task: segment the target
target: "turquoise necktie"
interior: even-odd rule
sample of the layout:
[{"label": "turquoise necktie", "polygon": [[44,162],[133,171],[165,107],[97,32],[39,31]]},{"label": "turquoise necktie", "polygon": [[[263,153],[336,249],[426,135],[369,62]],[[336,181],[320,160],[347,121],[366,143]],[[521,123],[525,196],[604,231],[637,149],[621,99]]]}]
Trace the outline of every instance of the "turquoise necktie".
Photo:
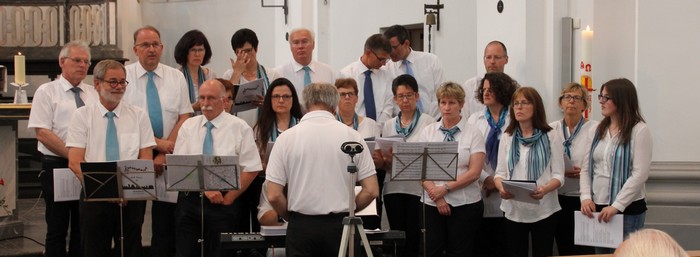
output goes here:
[{"label": "turquoise necktie", "polygon": [[[411,64],[408,60],[404,59],[402,63],[405,65],[406,69],[406,74],[413,76],[415,79],[415,77]],[[419,97],[417,104],[417,109],[421,112],[423,112],[423,107],[421,101]]]},{"label": "turquoise necktie", "polygon": [[77,108],[79,108],[85,105],[83,101],[80,97],[81,88],[73,86],[70,90],[74,93],[75,101]]},{"label": "turquoise necktie", "polygon": [[312,83],[311,81],[310,74],[310,68],[308,66],[304,66],[303,68],[304,72],[304,86],[306,86]]},{"label": "turquoise necktie", "polygon": [[365,110],[366,116],[376,121],[376,112],[375,101],[373,93],[373,84],[371,78],[372,70],[368,70],[364,72],[365,76],[364,87],[364,100]]},{"label": "turquoise necktie", "polygon": [[154,82],[153,77],[155,73],[151,71],[147,72],[148,79],[146,91],[148,110],[149,117],[151,122],[152,129],[156,138],[163,138],[163,121],[162,117],[161,104],[158,92]]},{"label": "turquoise necktie", "polygon": [[108,120],[106,132],[105,151],[106,149],[106,161],[114,161],[120,159],[119,152],[119,144],[116,130],[116,126],[114,121],[115,113],[113,112],[107,112],[105,116],[106,116]]},{"label": "turquoise necktie", "polygon": [[203,154],[206,155],[213,155],[213,142],[212,129],[214,126],[210,121],[206,121],[205,125],[207,129],[203,145]]}]

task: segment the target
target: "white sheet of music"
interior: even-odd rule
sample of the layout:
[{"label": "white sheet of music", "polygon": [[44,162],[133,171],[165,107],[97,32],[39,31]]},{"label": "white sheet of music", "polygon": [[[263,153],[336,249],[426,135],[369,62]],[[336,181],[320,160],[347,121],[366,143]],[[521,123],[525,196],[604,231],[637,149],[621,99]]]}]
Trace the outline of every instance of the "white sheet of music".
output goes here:
[{"label": "white sheet of music", "polygon": [[518,201],[535,204],[539,204],[540,200],[531,197],[531,193],[535,191],[537,186],[534,181],[521,181],[507,180],[503,180],[502,183],[503,186],[506,191],[514,195],[514,197],[508,200]]},{"label": "white sheet of music", "polygon": [[403,142],[405,141],[403,136],[401,135],[394,135],[396,136],[386,137],[381,137],[376,139],[377,144],[381,150],[382,154],[383,155],[388,157],[389,155],[389,149],[392,148],[394,143],[397,142]]},{"label": "white sheet of music", "polygon": [[80,181],[72,171],[68,168],[53,169],[54,195],[54,202],[72,201],[79,200],[82,189]]},{"label": "white sheet of music", "polygon": [[600,213],[593,213],[594,217],[590,219],[579,211],[575,211],[574,218],[575,225],[574,238],[574,244],[599,247],[616,248],[623,242],[623,214],[617,214],[607,223],[598,221],[598,217]]}]

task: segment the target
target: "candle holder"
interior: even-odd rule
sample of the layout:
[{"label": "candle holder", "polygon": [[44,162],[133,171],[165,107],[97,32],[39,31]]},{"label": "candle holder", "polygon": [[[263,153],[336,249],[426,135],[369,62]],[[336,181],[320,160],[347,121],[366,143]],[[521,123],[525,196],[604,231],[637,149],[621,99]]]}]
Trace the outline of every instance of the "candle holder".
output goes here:
[{"label": "candle holder", "polygon": [[26,83],[21,83],[23,84],[15,83],[14,82],[10,84],[16,87],[14,99],[14,104],[27,104],[28,100],[26,90],[22,89],[30,84]]}]

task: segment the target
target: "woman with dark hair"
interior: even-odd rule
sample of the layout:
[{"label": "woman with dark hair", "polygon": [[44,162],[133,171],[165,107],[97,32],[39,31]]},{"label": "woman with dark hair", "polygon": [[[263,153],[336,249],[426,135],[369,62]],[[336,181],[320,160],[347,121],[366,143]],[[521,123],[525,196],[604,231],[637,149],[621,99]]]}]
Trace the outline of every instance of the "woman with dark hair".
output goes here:
[{"label": "woman with dark hair", "polygon": [[200,108],[197,100],[199,85],[210,79],[216,78],[216,74],[211,70],[202,66],[209,63],[212,55],[211,48],[205,35],[200,30],[192,30],[185,33],[178,42],[175,47],[174,54],[175,59],[184,75],[188,84],[190,102],[191,102],[194,110],[199,112]]},{"label": "woman with dark hair", "polygon": [[478,183],[479,178],[483,168],[485,156],[484,139],[479,130],[467,124],[467,117],[460,114],[465,102],[465,92],[459,84],[447,81],[436,90],[436,95],[442,119],[425,127],[416,142],[458,142],[458,158],[456,179],[452,181],[422,181],[425,212],[423,218],[426,242],[425,247],[428,256],[443,256],[443,251],[448,256],[471,256],[477,247],[474,243],[479,225],[482,219],[484,207]]},{"label": "woman with dark hair", "polygon": [[599,122],[585,119],[582,114],[588,107],[588,92],[586,88],[577,83],[568,83],[559,97],[559,105],[564,114],[564,118],[549,124],[563,143],[564,151],[564,160],[570,164],[565,166],[565,183],[558,191],[558,200],[562,209],[558,214],[558,222],[555,237],[559,255],[574,255],[593,254],[593,248],[585,246],[574,245],[574,212],[579,211],[581,207],[580,198],[579,181],[582,164],[588,160],[584,158],[591,145],[591,136]]},{"label": "woman with dark hair", "polygon": [[[500,142],[498,161],[494,179],[495,185],[503,199],[501,209],[505,214],[505,224],[507,256],[515,257],[528,256],[529,244],[529,237],[532,242],[532,256],[551,256],[555,229],[557,222],[555,213],[561,209],[557,199],[557,189],[564,183],[564,170],[563,149],[562,143],[547,122],[543,101],[537,91],[530,87],[521,87],[514,92],[510,106],[509,123]],[[504,188],[504,180],[536,181],[536,189],[528,196],[538,201],[536,204],[512,200],[514,195]]]},{"label": "woman with dark hair", "polygon": [[485,74],[479,84],[476,99],[487,108],[483,111],[472,114],[468,120],[468,124],[478,129],[485,139],[486,157],[483,170],[479,181],[481,188],[481,192],[484,203],[484,218],[480,224],[476,241],[477,247],[475,254],[479,256],[505,256],[505,250],[495,238],[502,238],[505,234],[503,226],[504,222],[503,213],[500,209],[501,199],[495,186],[493,178],[498,161],[498,155],[500,139],[508,124],[509,106],[513,94],[519,85],[505,73],[495,72]]},{"label": "woman with dark hair", "polygon": [[[281,133],[297,124],[302,116],[301,106],[294,85],[287,78],[280,78],[273,81],[267,90],[260,113],[260,117],[253,128],[256,136],[256,141],[260,150],[261,156],[263,160],[267,159],[265,155],[267,150],[267,146],[268,142],[274,142]],[[264,167],[267,164],[263,162]]]},{"label": "woman with dark hair", "polygon": [[[647,210],[645,198],[645,184],[649,175],[652,156],[652,141],[651,134],[641,115],[635,86],[627,79],[622,78],[610,80],[601,86],[601,92],[598,96],[603,118],[592,137],[592,143],[581,169],[580,189],[581,193],[581,212],[590,218],[594,218],[594,212],[599,212],[598,221],[608,222],[618,213],[624,214],[623,236],[625,236],[643,227]],[[611,253],[613,249],[603,248],[595,248],[596,253]]]}]

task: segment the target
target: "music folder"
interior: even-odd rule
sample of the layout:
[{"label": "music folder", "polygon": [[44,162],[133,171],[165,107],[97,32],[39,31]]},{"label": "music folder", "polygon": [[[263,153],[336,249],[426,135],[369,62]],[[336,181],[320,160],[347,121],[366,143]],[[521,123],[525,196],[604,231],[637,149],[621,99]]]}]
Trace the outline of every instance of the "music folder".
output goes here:
[{"label": "music folder", "polygon": [[85,201],[106,201],[129,200],[151,200],[155,199],[155,174],[152,160],[121,160],[123,161],[103,162],[89,162],[81,163],[81,169],[83,176],[83,189],[85,197]]}]

